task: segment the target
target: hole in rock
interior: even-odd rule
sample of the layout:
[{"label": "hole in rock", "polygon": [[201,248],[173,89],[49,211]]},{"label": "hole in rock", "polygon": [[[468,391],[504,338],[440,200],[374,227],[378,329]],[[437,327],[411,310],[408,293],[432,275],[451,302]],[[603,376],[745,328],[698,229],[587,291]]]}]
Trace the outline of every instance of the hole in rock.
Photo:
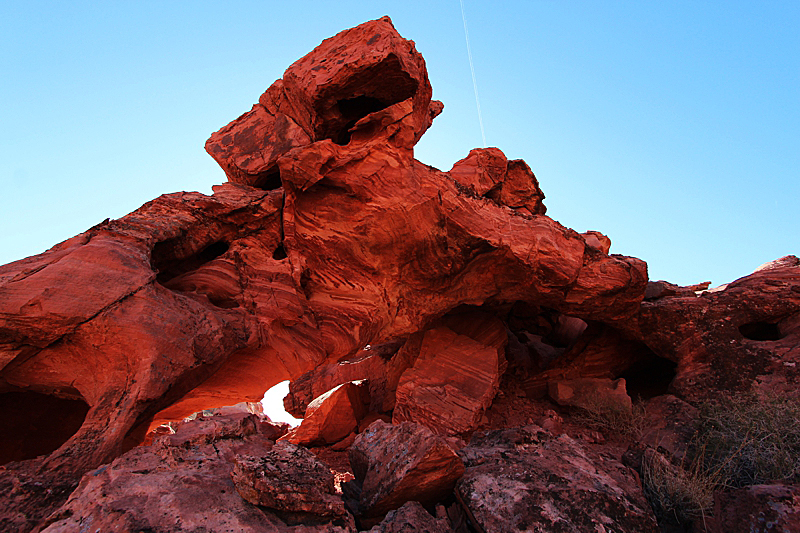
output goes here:
[{"label": "hole in rock", "polygon": [[658,356],[644,345],[642,345],[640,358],[617,377],[626,379],[626,388],[629,396],[634,400],[638,399],[645,400],[668,393],[669,386],[676,374],[677,364],[667,359]]},{"label": "hole in rock", "polygon": [[284,422],[288,423],[293,427],[299,425],[303,419],[297,419],[285,410],[283,402],[283,398],[289,394],[289,380],[285,380],[275,385],[268,390],[261,401],[264,413],[274,422]]},{"label": "hole in rock", "polygon": [[739,329],[740,333],[747,339],[758,341],[773,341],[780,340],[783,336],[777,323],[763,322],[753,322],[740,326]]},{"label": "hole in rock", "polygon": [[317,139],[330,139],[339,145],[346,145],[350,140],[349,129],[363,117],[412,97],[416,94],[418,83],[405,71],[398,57],[390,53],[381,62],[363,70],[353,73],[344,86],[324,95],[314,103],[315,110],[321,119],[316,132]]},{"label": "hole in rock", "polygon": [[337,144],[344,145],[349,143],[351,135],[349,130],[362,118],[372,113],[388,107],[388,105],[375,98],[363,95],[353,98],[345,99],[337,101],[337,107],[344,123],[337,135],[331,139]]},{"label": "hole in rock", "polygon": [[64,399],[49,395],[33,392],[21,391],[0,393],[0,411],[3,415],[3,426],[0,432],[0,464],[34,458],[55,451],[79,430],[89,409],[88,405],[80,400]]},{"label": "hole in rock", "polygon": [[276,260],[282,260],[287,258],[287,254],[283,245],[281,243],[274,251],[272,257]]},{"label": "hole in rock", "polygon": [[176,277],[191,271],[195,270],[204,264],[224,254],[229,248],[229,244],[221,240],[207,246],[198,252],[182,258],[178,256],[178,243],[176,239],[170,239],[156,244],[152,251],[151,266],[157,273],[157,282],[163,284]]},{"label": "hole in rock", "polygon": [[253,187],[268,191],[274,190],[282,187],[282,183],[279,169],[277,166],[271,168],[264,173],[253,183]]}]

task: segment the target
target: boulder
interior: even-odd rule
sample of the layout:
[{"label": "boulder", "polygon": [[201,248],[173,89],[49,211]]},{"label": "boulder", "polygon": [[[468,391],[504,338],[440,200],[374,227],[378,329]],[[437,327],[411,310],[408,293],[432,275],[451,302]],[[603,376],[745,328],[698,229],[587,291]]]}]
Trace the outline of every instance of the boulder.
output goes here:
[{"label": "boulder", "polygon": [[[140,446],[124,454],[112,462],[86,474],[65,505],[42,524],[43,530],[51,533],[80,531],[90,527],[92,531],[157,531],[167,533],[206,531],[277,532],[296,532],[289,514],[280,515],[252,504],[240,497],[232,477],[236,465],[247,464],[247,457],[273,457],[284,475],[313,469],[315,481],[330,478],[332,489],[332,474],[322,465],[315,463],[316,469],[308,468],[313,459],[306,456],[280,462],[279,458],[285,459],[288,443],[276,445],[262,435],[253,432],[254,426],[231,421],[227,416],[216,417],[229,431],[219,432],[206,420],[191,421],[182,426],[185,433],[196,437],[178,440],[162,437],[151,446]],[[341,513],[318,515],[317,523],[310,519],[304,532],[356,532],[352,520],[341,506],[341,499],[329,494],[330,500],[338,500]],[[291,486],[298,491],[285,496],[298,503],[313,490],[307,482]],[[324,506],[307,506],[316,510]],[[196,438],[203,433],[206,438]]]},{"label": "boulder", "polygon": [[357,495],[356,514],[362,520],[381,517],[387,512],[400,507],[410,501],[416,501],[426,505],[434,503],[450,495],[459,477],[463,474],[464,468],[460,458],[449,446],[446,441],[423,426],[409,422],[394,425],[378,420],[357,437],[350,449],[350,461],[355,477],[355,490],[353,494]]},{"label": "boulder", "polygon": [[621,378],[614,380],[606,378],[579,378],[575,379],[550,382],[548,391],[550,398],[560,405],[578,407],[590,410],[610,410],[631,412],[632,402],[626,391],[625,380]]},{"label": "boulder", "polygon": [[606,531],[638,533],[655,533],[659,530],[653,513],[642,491],[637,474],[606,454],[599,453],[565,435],[556,437],[536,426],[493,431],[475,435],[469,445],[459,452],[467,468],[456,488],[459,497],[481,530],[487,533],[517,531],[566,531],[583,532]]},{"label": "boulder", "polygon": [[373,527],[368,531],[370,533],[452,533],[452,529],[446,515],[434,517],[418,502],[411,501],[399,508],[389,512],[380,524]]},{"label": "boulder", "polygon": [[774,531],[784,533],[800,531],[800,486],[796,485],[780,484],[757,485],[715,493],[713,515],[709,529],[710,533],[745,533]]},{"label": "boulder", "polygon": [[505,327],[497,318],[481,313],[450,315],[445,321],[461,332],[461,335],[445,325],[425,331],[414,365],[401,375],[397,388],[393,422],[412,421],[426,426],[435,432],[444,435],[459,435],[468,433],[477,427],[499,388],[500,379],[505,369],[504,349],[507,339]]},{"label": "boulder", "polygon": [[307,449],[288,442],[279,442],[270,450],[258,456],[244,455],[237,456],[234,461],[234,466],[231,476],[238,493],[248,502],[277,511],[297,515],[309,514],[332,519],[344,518],[347,514],[342,497],[336,495],[334,489],[334,476],[330,469],[320,462]]},{"label": "boulder", "polygon": [[369,396],[367,383],[363,381],[355,381],[342,384],[330,390],[310,403],[301,424],[280,438],[296,444],[300,444],[308,446],[332,444],[342,440],[359,427],[359,422],[366,414],[369,403]]}]

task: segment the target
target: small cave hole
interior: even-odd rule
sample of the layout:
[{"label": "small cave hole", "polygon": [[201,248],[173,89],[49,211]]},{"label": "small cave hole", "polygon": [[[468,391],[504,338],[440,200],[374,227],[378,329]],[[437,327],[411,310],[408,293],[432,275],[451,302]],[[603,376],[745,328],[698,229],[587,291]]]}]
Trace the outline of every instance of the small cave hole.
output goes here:
[{"label": "small cave hole", "polygon": [[174,278],[197,269],[204,264],[213,260],[227,252],[230,245],[224,241],[218,241],[207,246],[198,252],[185,257],[179,257],[177,253],[178,245],[173,238],[156,244],[151,254],[151,266],[157,273],[157,281],[163,285]]},{"label": "small cave hole", "polygon": [[0,465],[13,461],[32,459],[55,451],[79,430],[90,408],[83,400],[65,399],[50,395],[25,391],[0,393],[0,410],[3,414],[3,429],[0,433]]},{"label": "small cave hole", "polygon": [[276,260],[282,260],[287,258],[287,254],[283,245],[284,244],[279,244],[274,251],[272,255],[272,258]]},{"label": "small cave hole", "polygon": [[350,141],[351,134],[349,130],[362,118],[370,114],[388,107],[389,105],[376,98],[362,95],[353,98],[343,99],[338,101],[336,106],[342,118],[341,120],[344,124],[339,131],[331,136],[332,140],[337,144],[342,145],[347,145]]},{"label": "small cave hole", "polygon": [[739,330],[743,337],[750,340],[761,341],[775,341],[780,340],[783,336],[777,323],[765,322],[760,321],[745,324],[739,327]]},{"label": "small cave hole", "polygon": [[668,389],[676,374],[677,364],[665,358],[660,357],[646,347],[642,346],[643,352],[640,358],[619,376],[626,380],[626,388],[629,396],[634,400],[645,400],[668,393]]},{"label": "small cave hole", "polygon": [[253,184],[254,187],[262,190],[269,191],[275,190],[283,186],[282,184],[280,172],[277,166],[271,168],[261,175]]}]

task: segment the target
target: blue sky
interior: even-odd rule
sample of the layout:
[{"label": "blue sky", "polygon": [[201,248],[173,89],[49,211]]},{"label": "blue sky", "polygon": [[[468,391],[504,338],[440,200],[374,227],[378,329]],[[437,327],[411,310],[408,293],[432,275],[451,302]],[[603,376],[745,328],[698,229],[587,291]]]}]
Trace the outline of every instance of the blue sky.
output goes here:
[{"label": "blue sky", "polygon": [[[745,275],[762,263],[790,253],[800,254],[798,211],[800,203],[800,2],[483,2],[464,0],[487,142],[502,149],[509,158],[525,158],[540,180],[551,217],[578,231],[599,230],[612,237],[612,252],[639,257],[649,263],[650,277],[686,284],[709,280],[718,285]],[[361,22],[389,14],[403,37],[413,39],[425,57],[435,96],[446,108],[417,147],[416,158],[445,170],[481,142],[459,1],[356,2],[343,0],[282,2],[4,2],[0,8],[0,223],[0,264],[37,253],[108,218],[118,218],[160,194],[183,190],[209,193],[212,185],[224,181],[224,174],[202,148],[209,135],[250,108],[260,95],[289,65],[327,37]]]}]

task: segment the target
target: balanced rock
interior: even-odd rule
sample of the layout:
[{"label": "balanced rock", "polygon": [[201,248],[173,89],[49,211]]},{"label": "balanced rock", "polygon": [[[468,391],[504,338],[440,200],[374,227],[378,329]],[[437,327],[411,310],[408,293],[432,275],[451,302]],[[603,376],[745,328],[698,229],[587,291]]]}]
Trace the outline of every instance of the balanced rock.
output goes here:
[{"label": "balanced rock", "polygon": [[350,462],[360,491],[357,507],[358,514],[363,518],[380,517],[390,510],[398,508],[411,500],[430,505],[451,493],[456,482],[463,473],[464,467],[459,457],[444,440],[423,426],[409,422],[394,425],[378,420],[357,437],[350,449]]}]

